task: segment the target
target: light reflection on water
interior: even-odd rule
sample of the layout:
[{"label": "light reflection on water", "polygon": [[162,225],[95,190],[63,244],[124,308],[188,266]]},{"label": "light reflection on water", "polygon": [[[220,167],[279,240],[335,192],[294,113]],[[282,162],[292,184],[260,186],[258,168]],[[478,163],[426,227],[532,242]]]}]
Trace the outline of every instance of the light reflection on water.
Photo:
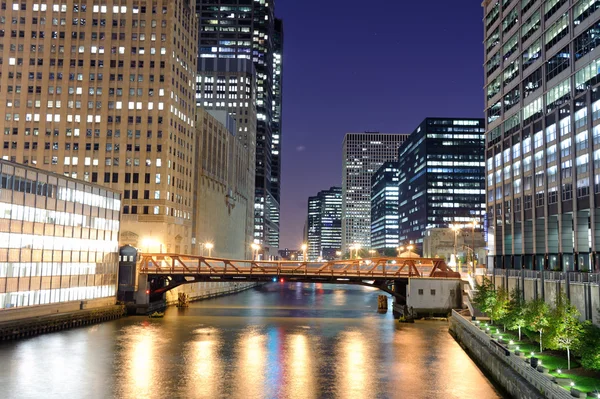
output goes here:
[{"label": "light reflection on water", "polygon": [[91,327],[57,333],[12,343],[0,344],[0,386],[4,388],[0,396],[10,398],[238,398],[273,398],[306,399],[329,398],[495,398],[500,396],[449,334],[446,322],[420,322],[410,325],[400,325],[392,319],[391,314],[381,315],[376,313],[378,291],[357,287],[277,283],[236,295],[191,304],[189,309],[168,308],[164,319],[131,317]]}]

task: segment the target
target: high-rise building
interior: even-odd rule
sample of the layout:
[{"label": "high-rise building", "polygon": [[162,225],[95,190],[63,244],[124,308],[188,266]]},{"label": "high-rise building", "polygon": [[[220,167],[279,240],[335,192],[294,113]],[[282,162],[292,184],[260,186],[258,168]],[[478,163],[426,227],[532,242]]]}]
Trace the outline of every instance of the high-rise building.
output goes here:
[{"label": "high-rise building", "polygon": [[381,166],[385,161],[397,161],[399,146],[408,138],[408,134],[395,134],[372,132],[346,134],[343,143],[342,188],[342,251],[347,253],[352,245],[359,245],[363,248],[370,248],[371,228],[371,177]]},{"label": "high-rise building", "polygon": [[194,159],[194,88],[197,54],[197,22],[194,0],[152,2],[148,1],[128,2],[113,0],[98,2],[48,0],[43,2],[20,1],[0,9],[0,21],[12,21],[10,30],[2,31],[0,78],[0,92],[3,99],[0,128],[4,133],[2,158],[31,165],[69,177],[100,184],[123,194],[122,205],[121,243],[134,245],[145,251],[189,252],[191,248]]},{"label": "high-rise building", "polygon": [[340,251],[341,247],[341,225],[342,189],[339,187],[331,187],[330,189],[321,191],[315,196],[309,197],[308,206],[307,256],[309,260],[316,260],[320,258],[328,260],[332,260],[336,258],[336,252]]},{"label": "high-rise building", "polygon": [[543,1],[526,0],[517,2],[484,1],[485,57],[487,196],[487,233],[490,263],[499,268],[573,270],[600,270],[600,261],[597,254],[600,240],[600,103],[600,54],[598,48],[600,41],[600,7],[597,1],[551,0]]},{"label": "high-rise building", "polygon": [[399,224],[398,209],[399,203],[398,188],[398,163],[387,161],[373,175],[371,179],[371,248],[382,253],[387,249],[396,249],[399,244]]},{"label": "high-rise building", "polygon": [[281,67],[283,44],[283,23],[276,21],[274,14],[274,2],[269,0],[259,2],[231,0],[198,0],[197,11],[200,17],[200,31],[198,36],[199,50],[199,58],[251,60],[254,65],[257,85],[256,98],[257,123],[256,130],[256,144],[254,237],[262,246],[265,257],[276,256],[279,244],[280,194],[281,118]]},{"label": "high-rise building", "polygon": [[[196,105],[211,112],[228,113],[235,122],[235,139],[243,146],[244,152],[236,155],[240,157],[240,173],[245,173],[242,189],[243,197],[249,200],[243,202],[247,208],[245,240],[246,256],[251,256],[250,246],[254,241],[254,194],[256,139],[257,114],[256,107],[256,77],[252,61],[244,59],[228,59],[200,58],[198,67],[199,71],[196,80]],[[246,185],[253,189],[246,190]]]},{"label": "high-rise building", "polygon": [[398,158],[400,204],[399,209],[400,225],[399,240],[400,244],[422,244],[426,229],[447,227],[451,224],[464,229],[476,220],[481,229],[485,207],[485,163],[484,158],[485,131],[483,119],[455,118],[426,118],[400,147]]}]

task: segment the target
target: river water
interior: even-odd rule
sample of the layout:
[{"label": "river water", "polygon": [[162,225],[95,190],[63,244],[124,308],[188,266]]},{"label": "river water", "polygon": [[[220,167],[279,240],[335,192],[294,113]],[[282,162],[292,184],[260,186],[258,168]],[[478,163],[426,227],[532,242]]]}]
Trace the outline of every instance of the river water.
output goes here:
[{"label": "river water", "polygon": [[390,313],[383,315],[376,313],[378,291],[364,287],[312,284],[273,283],[238,294],[190,304],[188,309],[169,308],[163,319],[149,319],[145,317],[130,317],[94,326],[50,334],[14,342],[0,344],[0,397],[5,398],[331,398],[496,398],[502,397],[449,334],[447,322],[423,321],[412,324],[398,324]]}]

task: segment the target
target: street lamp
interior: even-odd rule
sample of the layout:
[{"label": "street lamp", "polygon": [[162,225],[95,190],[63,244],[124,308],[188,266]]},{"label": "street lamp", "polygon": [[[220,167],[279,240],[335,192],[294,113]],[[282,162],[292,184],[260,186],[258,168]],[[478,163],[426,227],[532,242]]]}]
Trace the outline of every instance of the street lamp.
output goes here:
[{"label": "street lamp", "polygon": [[304,242],[301,246],[301,248],[303,252],[303,261],[306,262],[307,262],[307,251],[308,245],[305,243]]},{"label": "street lamp", "polygon": [[371,249],[370,251],[369,249],[369,254],[370,254],[372,258],[373,256],[376,252],[376,251]]},{"label": "street lamp", "polygon": [[355,249],[355,255],[357,259],[359,256],[359,251],[361,248],[361,244],[358,243],[354,245]]},{"label": "street lamp", "polygon": [[475,241],[475,236],[474,238],[475,229],[477,226],[477,220],[474,220],[471,225],[472,227],[472,250],[471,257],[473,270],[473,274],[474,276],[476,271],[475,256],[474,249],[476,248],[474,247]]},{"label": "street lamp", "polygon": [[398,257],[399,256],[403,253],[405,248],[404,246],[401,246],[397,248],[398,253]]},{"label": "street lamp", "polygon": [[251,247],[253,251],[253,260],[257,260],[258,256],[258,252],[260,248],[260,245],[256,243],[252,243],[251,246]]},{"label": "street lamp", "polygon": [[414,246],[412,245],[408,245],[407,247],[407,251],[412,252],[412,251],[414,248]]},{"label": "street lamp", "polygon": [[341,260],[342,252],[340,251],[336,251],[336,257],[340,258]]},{"label": "street lamp", "polygon": [[207,250],[208,248],[208,256],[210,259],[211,255],[211,252],[214,247],[213,243],[208,242],[204,244],[204,246]]},{"label": "street lamp", "polygon": [[454,232],[454,259],[456,266],[456,271],[458,272],[459,268],[458,270],[457,250],[457,236],[460,229],[461,228],[457,225],[450,225],[450,227]]}]

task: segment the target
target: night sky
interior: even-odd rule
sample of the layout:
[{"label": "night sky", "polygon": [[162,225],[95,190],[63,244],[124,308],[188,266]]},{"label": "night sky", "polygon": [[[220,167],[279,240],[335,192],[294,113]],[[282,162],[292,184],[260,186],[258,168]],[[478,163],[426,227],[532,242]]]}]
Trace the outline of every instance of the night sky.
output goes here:
[{"label": "night sky", "polygon": [[436,0],[428,1],[388,0],[276,0],[276,15],[284,20],[285,31],[283,101],[282,161],[281,248],[300,248],[308,197],[332,186],[341,186],[342,159],[341,154],[343,136],[349,132],[378,131],[388,133],[411,133],[425,117],[449,116],[464,117],[483,117],[483,43],[482,9],[480,0]]}]

